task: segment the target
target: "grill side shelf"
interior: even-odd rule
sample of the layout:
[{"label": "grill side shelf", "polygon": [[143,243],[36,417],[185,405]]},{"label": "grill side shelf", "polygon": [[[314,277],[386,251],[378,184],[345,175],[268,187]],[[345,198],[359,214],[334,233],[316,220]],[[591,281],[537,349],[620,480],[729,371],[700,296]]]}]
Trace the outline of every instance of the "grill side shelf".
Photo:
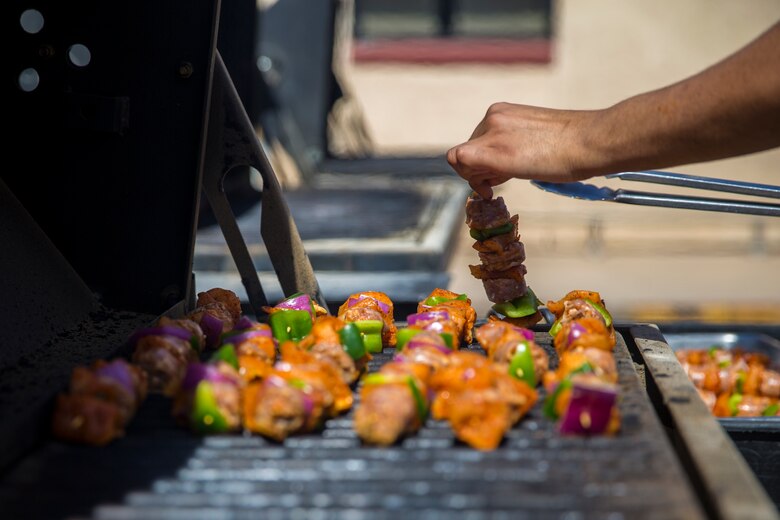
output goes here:
[{"label": "grill side shelf", "polygon": [[714,518],[741,520],[779,519],[778,512],[758,480],[722,427],[703,403],[660,331],[653,325],[635,325],[621,332],[634,342],[628,346],[636,362],[644,367],[647,389],[682,461],[701,497],[708,514]]}]

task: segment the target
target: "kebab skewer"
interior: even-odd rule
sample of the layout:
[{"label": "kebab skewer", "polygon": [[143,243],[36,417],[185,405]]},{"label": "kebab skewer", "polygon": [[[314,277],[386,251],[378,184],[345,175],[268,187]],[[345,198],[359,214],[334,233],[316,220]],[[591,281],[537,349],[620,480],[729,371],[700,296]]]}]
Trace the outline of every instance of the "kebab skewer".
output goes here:
[{"label": "kebab skewer", "polygon": [[382,351],[383,346],[394,347],[396,343],[397,328],[395,324],[393,303],[386,293],[376,291],[366,291],[350,295],[347,299],[339,308],[337,313],[338,317],[346,322],[355,323],[363,337],[365,345],[369,353],[377,353]]},{"label": "kebab skewer", "polygon": [[146,374],[142,369],[122,359],[118,358],[110,361],[98,360],[90,366],[80,366],[73,369],[68,392],[58,394],[52,419],[52,432],[55,437],[65,441],[83,444],[102,446],[123,435],[127,426],[146,397],[148,388]]},{"label": "kebab skewer", "polygon": [[556,314],[557,319],[550,330],[555,348],[559,356],[559,365],[557,369],[546,373],[543,380],[548,394],[545,400],[543,411],[546,416],[558,422],[558,430],[564,434],[587,435],[614,434],[620,429],[620,417],[618,403],[617,371],[613,353],[615,342],[615,333],[611,317],[598,293],[590,291],[572,291],[560,300],[548,302],[547,307]]},{"label": "kebab skewer", "polygon": [[488,300],[494,303],[492,309],[507,321],[522,327],[528,327],[540,321],[542,317],[537,297],[527,284],[526,279],[527,269],[523,263],[526,257],[524,244],[520,240],[518,229],[519,215],[510,215],[502,197],[483,199],[473,191],[465,203],[466,223],[470,230],[470,236],[476,240],[472,247],[477,251],[481,264],[469,266],[472,275],[482,281]]}]

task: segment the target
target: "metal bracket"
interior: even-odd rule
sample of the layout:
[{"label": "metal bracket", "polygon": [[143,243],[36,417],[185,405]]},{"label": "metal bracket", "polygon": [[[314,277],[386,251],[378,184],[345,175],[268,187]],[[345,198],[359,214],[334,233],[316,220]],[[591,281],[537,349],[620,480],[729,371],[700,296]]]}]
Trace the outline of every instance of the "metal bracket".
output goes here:
[{"label": "metal bracket", "polygon": [[298,231],[285,200],[278,180],[263,150],[259,139],[242,103],[221,57],[217,51],[215,62],[203,175],[203,190],[219,224],[244,285],[253,311],[259,317],[262,313],[262,307],[269,304],[260,283],[259,277],[224,190],[223,183],[226,174],[235,167],[250,166],[256,169],[262,177],[261,210],[260,232],[285,296],[298,292],[305,292],[326,309],[326,304]]}]

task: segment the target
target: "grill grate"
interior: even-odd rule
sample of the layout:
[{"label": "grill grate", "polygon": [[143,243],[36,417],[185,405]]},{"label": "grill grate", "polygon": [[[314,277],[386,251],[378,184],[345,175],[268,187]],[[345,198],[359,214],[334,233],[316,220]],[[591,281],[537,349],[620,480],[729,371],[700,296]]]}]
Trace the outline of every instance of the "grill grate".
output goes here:
[{"label": "grill grate", "polygon": [[[639,380],[622,336],[615,352],[620,377],[622,430],[616,437],[562,437],[554,431],[554,424],[541,415],[541,402],[510,432],[498,450],[483,453],[458,442],[447,424],[429,420],[419,434],[389,448],[364,447],[352,429],[351,414],[328,421],[321,433],[289,438],[282,444],[247,435],[196,438],[172,424],[166,399],[152,398],[142,409],[125,438],[102,450],[51,443],[19,467],[0,489],[5,494],[16,494],[14,513],[44,513],[59,506],[57,499],[76,507],[71,493],[91,491],[93,510],[84,500],[78,513],[104,520],[137,519],[192,519],[293,518],[346,518],[593,519],[689,519],[702,517],[700,506]],[[48,490],[62,489],[53,502],[39,503],[41,484]],[[373,371],[393,356],[389,351],[375,356],[370,367]],[[552,354],[548,334],[539,332],[536,339]]]}]

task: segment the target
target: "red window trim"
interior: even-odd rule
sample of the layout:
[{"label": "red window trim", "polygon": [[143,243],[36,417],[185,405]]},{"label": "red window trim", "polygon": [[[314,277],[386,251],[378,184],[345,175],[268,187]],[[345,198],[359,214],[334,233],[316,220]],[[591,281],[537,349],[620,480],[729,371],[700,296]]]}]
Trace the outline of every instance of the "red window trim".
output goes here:
[{"label": "red window trim", "polygon": [[550,63],[552,55],[551,40],[546,39],[461,38],[414,38],[392,39],[355,40],[352,51],[353,59],[356,63],[374,63],[391,62],[444,64],[449,63]]}]

